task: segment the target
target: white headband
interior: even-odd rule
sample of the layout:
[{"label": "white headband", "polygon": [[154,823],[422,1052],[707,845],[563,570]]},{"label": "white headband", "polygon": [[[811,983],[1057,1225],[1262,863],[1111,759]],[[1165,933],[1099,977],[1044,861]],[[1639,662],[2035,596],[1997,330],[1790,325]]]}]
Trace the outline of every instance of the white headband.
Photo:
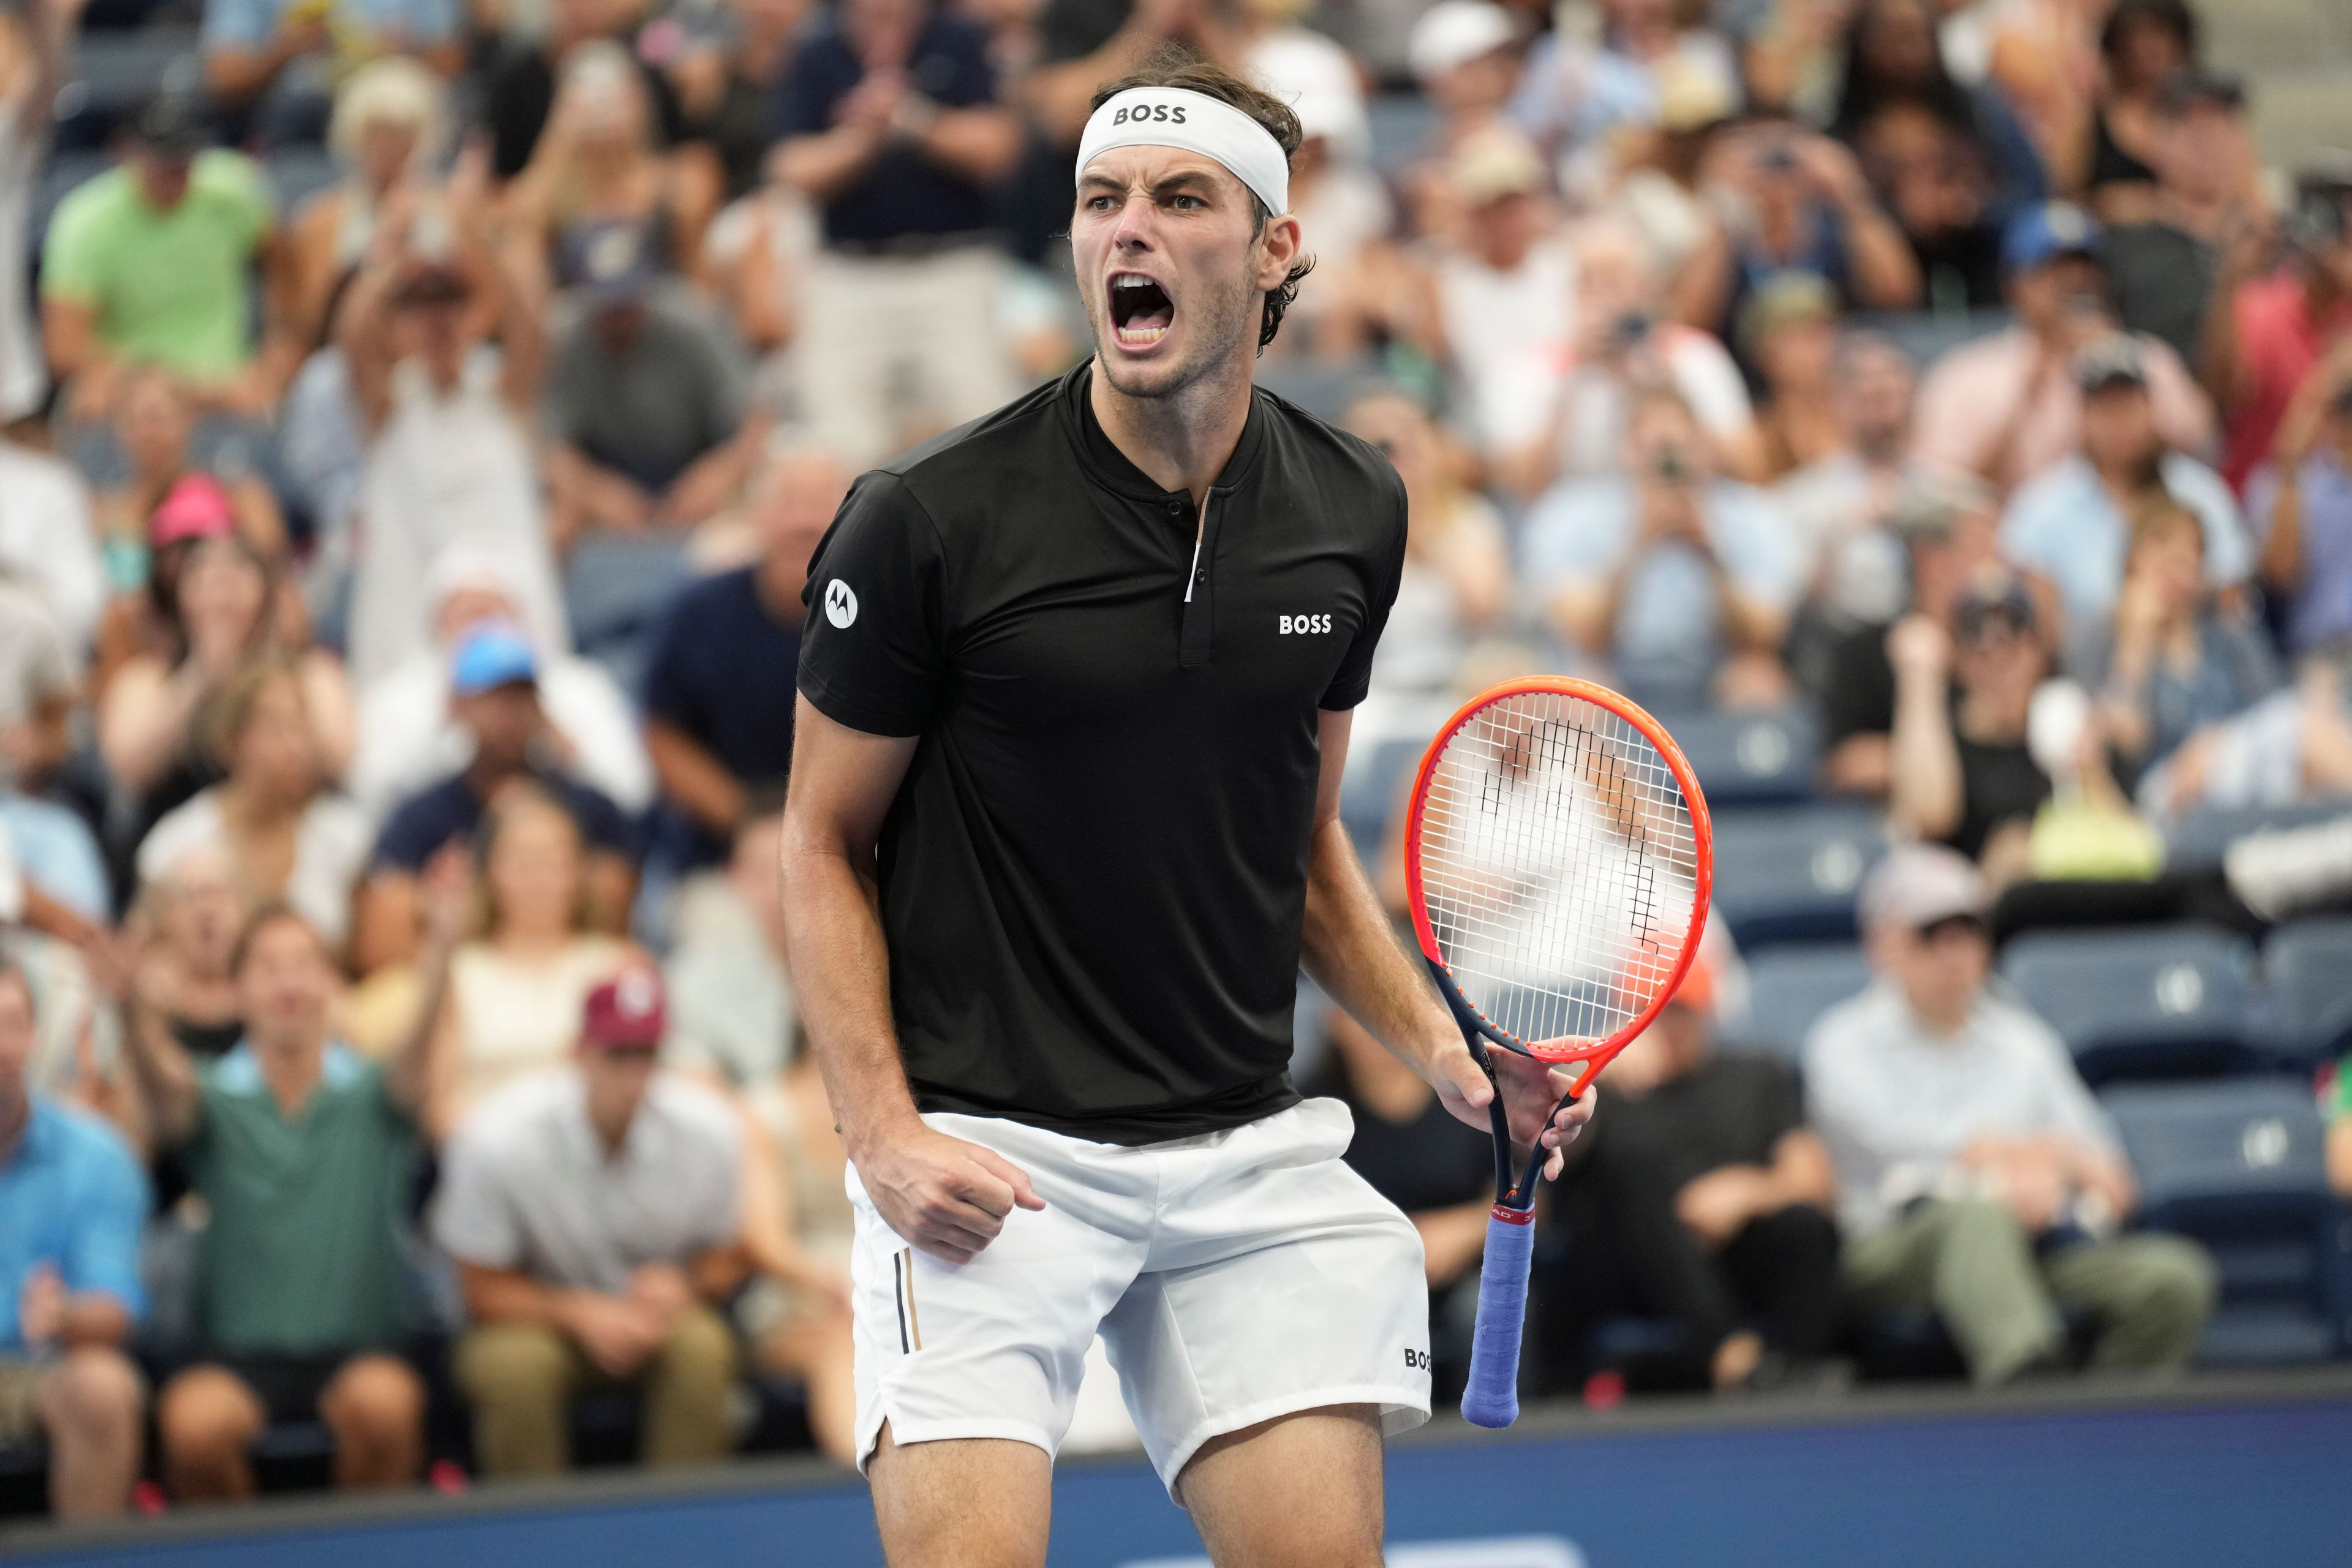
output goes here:
[{"label": "white headband", "polygon": [[1076,169],[1081,178],[1089,163],[1103,152],[1132,145],[1168,146],[1193,152],[1213,160],[1234,175],[1275,215],[1287,213],[1288,163],[1275,137],[1248,114],[1219,100],[1189,89],[1150,87],[1128,89],[1105,101],[1092,115],[1083,132]]}]

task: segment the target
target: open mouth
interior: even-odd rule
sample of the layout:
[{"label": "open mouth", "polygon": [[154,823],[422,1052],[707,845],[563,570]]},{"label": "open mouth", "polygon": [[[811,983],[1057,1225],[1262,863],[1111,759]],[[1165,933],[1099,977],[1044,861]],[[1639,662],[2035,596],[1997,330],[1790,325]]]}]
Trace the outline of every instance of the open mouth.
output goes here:
[{"label": "open mouth", "polygon": [[1112,276],[1109,286],[1109,311],[1115,335],[1123,349],[1142,350],[1153,347],[1165,337],[1173,321],[1173,301],[1157,281],[1136,272],[1121,272]]}]

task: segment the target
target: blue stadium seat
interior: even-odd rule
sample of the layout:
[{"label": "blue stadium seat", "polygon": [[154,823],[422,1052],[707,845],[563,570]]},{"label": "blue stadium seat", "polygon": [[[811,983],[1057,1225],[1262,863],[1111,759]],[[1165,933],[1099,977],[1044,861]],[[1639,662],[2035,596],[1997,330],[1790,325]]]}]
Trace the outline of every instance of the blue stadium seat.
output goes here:
[{"label": "blue stadium seat", "polygon": [[1667,729],[1689,760],[1710,807],[1796,803],[1811,798],[1820,747],[1819,721],[1809,710],[1794,709],[1772,712],[1681,714],[1664,718]]},{"label": "blue stadium seat", "polygon": [[1370,140],[1370,159],[1375,168],[1385,174],[1392,174],[1431,148],[1439,121],[1437,109],[1420,92],[1383,92],[1370,99],[1366,105]]},{"label": "blue stadium seat", "polygon": [[2278,1047],[2297,1063],[2308,1064],[2352,1051],[2352,916],[2294,921],[2275,929],[2264,942],[2262,955],[2263,973],[2276,1014]]},{"label": "blue stadium seat", "polygon": [[1864,805],[1840,804],[1761,808],[1721,813],[1715,817],[1716,850],[1714,908],[1744,950],[1779,942],[1845,939],[1854,934],[1854,892],[1866,870],[1886,849],[1886,837],[1875,814]]},{"label": "blue stadium seat", "polygon": [[2341,817],[2352,812],[2352,803],[2336,800],[2271,807],[2209,808],[2190,813],[2168,834],[2167,870],[2181,875],[2204,876],[2219,873],[2228,847],[2239,837],[2259,830],[2301,826]]},{"label": "blue stadium seat", "polygon": [[71,78],[61,85],[54,110],[56,144],[61,149],[100,148],[117,127],[165,80],[194,82],[200,73],[198,34],[192,25],[119,31],[94,30],[84,33],[75,47]]},{"label": "blue stadium seat", "polygon": [[2201,1360],[2236,1363],[2307,1360],[2341,1354],[2347,1347],[2345,1281],[2352,1244],[2343,1209],[2327,1193],[2324,1160],[2324,1130],[2311,1095],[2301,1084],[2273,1079],[2208,1084],[2126,1086],[2101,1095],[2139,1177],[2147,1224],[2196,1238],[2212,1253],[2221,1276],[2221,1304],[2200,1351]]},{"label": "blue stadium seat", "polygon": [[311,196],[335,184],[341,173],[333,156],[321,147],[289,147],[273,150],[268,156],[265,165],[282,216],[290,218]]},{"label": "blue stadium seat", "polygon": [[2265,1064],[2259,1047],[2263,1005],[2252,983],[2252,944],[2215,927],[2187,926],[2031,931],[2008,943],[2000,968],[2025,1002],[2063,1037],[2085,1080],[2095,1085],[2117,1079],[2203,1077],[2261,1069]]},{"label": "blue stadium seat", "polygon": [[1747,1024],[1726,1035],[1726,1048],[1748,1048],[1799,1065],[1805,1038],[1813,1022],[1822,1012],[1864,989],[1873,978],[1869,964],[1858,948],[1845,943],[1821,943],[1767,949],[1748,962],[1749,1016]]}]

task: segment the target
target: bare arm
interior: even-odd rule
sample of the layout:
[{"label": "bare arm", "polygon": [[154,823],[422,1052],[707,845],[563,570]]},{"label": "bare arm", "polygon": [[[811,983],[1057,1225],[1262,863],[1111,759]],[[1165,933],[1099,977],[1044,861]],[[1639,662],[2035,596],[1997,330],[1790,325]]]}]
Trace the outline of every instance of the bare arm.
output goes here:
[{"label": "bare arm", "polygon": [[[1454,1020],[1391,928],[1339,816],[1339,795],[1352,715],[1346,710],[1319,714],[1321,767],[1310,850],[1300,963],[1310,978],[1390,1050],[1430,1082],[1453,1115],[1475,1127],[1486,1129],[1495,1087],[1471,1054]],[[1487,1054],[1508,1102],[1513,1136],[1523,1144],[1543,1142],[1547,1177],[1558,1175],[1565,1147],[1591,1116],[1591,1094],[1553,1118],[1554,1108],[1573,1083],[1574,1073],[1498,1049]]]},{"label": "bare arm", "polygon": [[775,178],[820,204],[829,202],[859,177],[887,143],[887,134],[877,127],[855,123],[840,125],[827,132],[786,139],[773,150],[771,166]]},{"label": "bare arm", "polygon": [[2340,1198],[2352,1198],[2352,1117],[2338,1117],[2327,1127],[2326,1147],[2326,1166],[2329,1188]]},{"label": "bare arm", "polygon": [[1896,674],[1896,700],[1889,757],[1890,812],[1895,818],[1922,838],[1941,838],[1958,826],[1964,807],[1959,756],[1948,710],[1946,639],[1941,628],[1916,615],[1889,632],[1889,648]]},{"label": "bare arm", "polygon": [[1777,1208],[1804,1203],[1830,1210],[1834,1205],[1834,1174],[1827,1149],[1818,1134],[1806,1128],[1796,1128],[1784,1134],[1775,1145],[1769,1172]]},{"label": "bare arm", "polygon": [[39,0],[26,16],[24,30],[30,51],[30,67],[13,103],[6,107],[27,130],[39,131],[48,120],[70,59],[84,0]]},{"label": "bare arm", "polygon": [[976,184],[993,184],[1009,176],[1019,158],[1021,143],[1020,121],[1009,111],[995,105],[943,110],[911,141],[928,161]]},{"label": "bare arm", "polygon": [[337,341],[343,353],[352,392],[366,432],[372,436],[381,429],[389,415],[393,363],[389,300],[399,254],[398,244],[380,233],[352,284],[338,320]]},{"label": "bare arm", "polygon": [[648,718],[644,724],[644,742],[663,792],[708,831],[721,836],[730,836],[740,822],[744,807],[743,787],[707,749],[674,726],[657,718]]},{"label": "bare arm", "polygon": [[994,1237],[1014,1207],[1043,1208],[1024,1173],[990,1151],[936,1132],[920,1122],[901,1060],[888,999],[888,956],[879,914],[874,853],[883,822],[915,753],[917,739],[870,735],[839,724],[802,697],[797,702],[794,753],[781,847],[782,895],[786,949],[809,1038],[850,1157],[877,1209],[896,1232],[927,1252],[951,1262],[967,1262]]},{"label": "bare arm", "polygon": [[147,1123],[159,1148],[171,1148],[184,1142],[195,1131],[202,1110],[200,1079],[186,1052],[172,1036],[157,1010],[139,1004],[132,1008],[131,1026],[124,1032],[124,1047],[144,1107]]}]

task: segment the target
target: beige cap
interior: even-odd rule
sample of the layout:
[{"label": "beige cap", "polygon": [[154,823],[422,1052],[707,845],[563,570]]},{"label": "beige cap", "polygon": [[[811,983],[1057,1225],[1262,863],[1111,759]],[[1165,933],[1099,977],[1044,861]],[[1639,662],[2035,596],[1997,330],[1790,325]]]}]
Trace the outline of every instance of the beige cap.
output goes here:
[{"label": "beige cap", "polygon": [[1857,907],[1858,922],[1865,932],[1895,928],[1915,930],[1955,916],[1969,915],[1983,919],[1990,908],[1992,895],[1975,864],[1951,848],[1938,845],[1914,843],[1896,846],[1871,870],[1860,888]]},{"label": "beige cap", "polygon": [[1541,156],[1531,143],[1516,132],[1498,127],[1490,127],[1470,133],[1456,146],[1450,163],[1450,179],[1454,193],[1468,207],[1480,207],[1510,195],[1531,194],[1543,188],[1547,174]]}]

